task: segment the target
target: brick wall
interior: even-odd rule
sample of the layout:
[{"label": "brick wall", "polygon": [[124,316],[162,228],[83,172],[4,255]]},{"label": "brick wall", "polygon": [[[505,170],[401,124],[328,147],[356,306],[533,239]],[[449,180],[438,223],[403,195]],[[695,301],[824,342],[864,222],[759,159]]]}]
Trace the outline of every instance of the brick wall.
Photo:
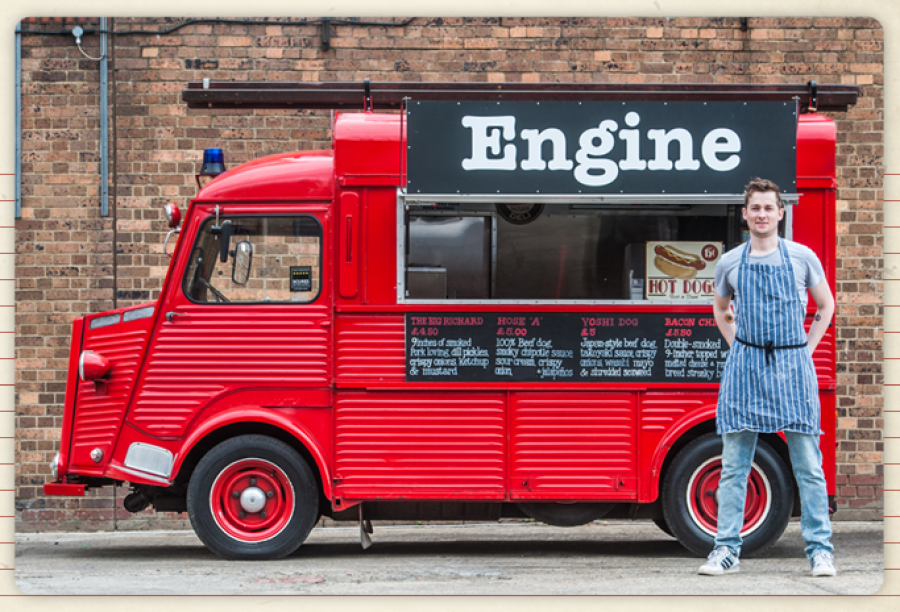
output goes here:
[{"label": "brick wall", "polygon": [[[24,530],[184,527],[185,516],[146,512],[133,516],[120,507],[124,490],[97,490],[84,499],[43,498],[39,492],[59,440],[71,320],[79,315],[157,299],[168,262],[161,250],[166,229],[161,204],[173,200],[183,208],[196,191],[194,176],[205,147],[222,146],[230,166],[273,152],[330,147],[330,113],[318,111],[189,110],[179,97],[186,81],[212,80],[359,81],[486,81],[490,82],[765,83],[818,81],[861,85],[861,99],[847,113],[829,113],[838,124],[838,240],[837,261],[839,518],[882,518],[882,271],[883,39],[879,23],[868,19],[750,19],[744,32],[738,19],[664,18],[604,19],[417,18],[406,26],[333,25],[330,51],[322,51],[320,26],[283,23],[263,25],[193,24],[167,35],[123,34],[114,36],[109,94],[116,128],[109,136],[115,164],[111,217],[99,216],[99,64],[82,56],[71,35],[23,34],[23,207],[17,226],[17,529]],[[115,19],[114,29],[160,31],[181,23],[181,19]],[[32,20],[22,23],[25,31],[69,29],[75,21]],[[82,44],[88,55],[99,56],[98,36],[88,35]],[[95,19],[80,21],[87,29],[99,25]]]}]

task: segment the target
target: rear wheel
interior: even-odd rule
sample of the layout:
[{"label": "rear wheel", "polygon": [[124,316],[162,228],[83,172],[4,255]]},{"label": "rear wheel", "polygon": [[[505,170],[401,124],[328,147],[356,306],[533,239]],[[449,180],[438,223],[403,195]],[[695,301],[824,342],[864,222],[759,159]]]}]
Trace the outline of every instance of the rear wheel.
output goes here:
[{"label": "rear wheel", "polygon": [[318,496],[314,475],[305,461],[293,448],[281,441],[261,435],[248,435],[230,439],[213,448],[198,464],[188,485],[187,506],[190,519],[196,533],[203,543],[216,554],[229,559],[274,559],[286,556],[300,546],[314,526],[318,513]]},{"label": "rear wheel", "polygon": [[[718,487],[721,474],[722,440],[716,434],[707,434],[691,442],[674,459],[667,473],[662,492],[662,501],[665,523],[682,545],[699,556],[706,556],[712,549],[717,528],[716,524],[718,509]],[[776,452],[760,438],[748,480],[741,551],[742,556],[751,555],[762,551],[780,538],[790,518],[794,497],[790,471]]]}]

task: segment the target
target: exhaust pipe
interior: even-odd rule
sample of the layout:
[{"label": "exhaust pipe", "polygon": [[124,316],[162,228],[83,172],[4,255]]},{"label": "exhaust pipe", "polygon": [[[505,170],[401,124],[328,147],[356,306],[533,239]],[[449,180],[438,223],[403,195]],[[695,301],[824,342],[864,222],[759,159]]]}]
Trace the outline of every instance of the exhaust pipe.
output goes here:
[{"label": "exhaust pipe", "polygon": [[132,513],[136,513],[142,511],[150,504],[150,500],[142,489],[135,491],[124,498],[123,505],[126,510]]}]

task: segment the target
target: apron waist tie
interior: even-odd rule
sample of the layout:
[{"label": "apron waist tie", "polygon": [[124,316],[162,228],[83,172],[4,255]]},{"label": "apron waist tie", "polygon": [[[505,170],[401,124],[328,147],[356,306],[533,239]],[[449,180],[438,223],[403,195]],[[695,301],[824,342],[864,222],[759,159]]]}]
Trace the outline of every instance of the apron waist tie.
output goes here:
[{"label": "apron waist tie", "polygon": [[795,345],[773,346],[773,342],[770,340],[763,345],[759,345],[753,344],[735,336],[735,340],[745,345],[750,347],[764,350],[766,358],[766,366],[770,365],[770,357],[774,359],[774,351],[777,350],[802,348],[808,346],[808,342],[803,342],[805,343]]}]

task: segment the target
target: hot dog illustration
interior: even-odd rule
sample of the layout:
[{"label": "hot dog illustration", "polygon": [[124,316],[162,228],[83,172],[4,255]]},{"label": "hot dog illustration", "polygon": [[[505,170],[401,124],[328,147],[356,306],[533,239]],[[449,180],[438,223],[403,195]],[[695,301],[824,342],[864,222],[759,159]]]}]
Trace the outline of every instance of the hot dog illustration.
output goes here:
[{"label": "hot dog illustration", "polygon": [[654,261],[655,266],[663,273],[674,278],[683,279],[692,279],[697,276],[698,271],[705,269],[706,265],[699,256],[682,251],[672,246],[666,245],[657,245],[654,250],[656,254]]}]

